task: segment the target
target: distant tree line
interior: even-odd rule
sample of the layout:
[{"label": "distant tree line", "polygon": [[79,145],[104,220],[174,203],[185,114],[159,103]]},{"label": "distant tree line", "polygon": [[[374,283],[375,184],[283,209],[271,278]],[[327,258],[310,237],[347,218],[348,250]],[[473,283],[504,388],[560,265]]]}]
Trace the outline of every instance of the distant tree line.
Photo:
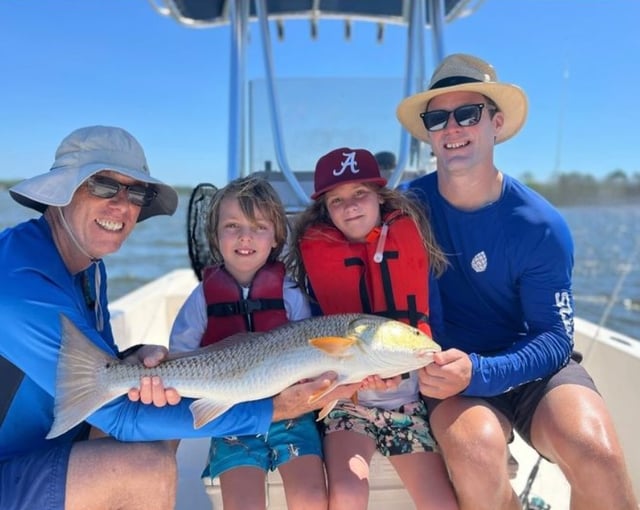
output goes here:
[{"label": "distant tree line", "polygon": [[0,180],[0,190],[2,190],[7,189],[21,181],[19,180]]},{"label": "distant tree line", "polygon": [[[568,173],[559,173],[546,181],[537,181],[532,172],[527,172],[520,177],[521,181],[537,191],[555,205],[560,206],[595,204],[605,205],[628,204],[640,204],[640,171],[629,176],[622,170],[618,169],[613,171],[600,180],[589,174],[584,174],[576,171]],[[0,180],[0,189],[7,189],[20,180]],[[180,185],[175,187],[181,194],[189,194],[192,188],[188,186]]]},{"label": "distant tree line", "polygon": [[617,169],[599,180],[588,174],[583,174],[579,172],[559,173],[547,182],[537,182],[532,173],[528,172],[520,178],[523,182],[537,191],[555,205],[562,206],[593,204],[611,205],[618,204],[627,204],[631,203],[640,204],[640,171],[628,176],[623,170]]}]

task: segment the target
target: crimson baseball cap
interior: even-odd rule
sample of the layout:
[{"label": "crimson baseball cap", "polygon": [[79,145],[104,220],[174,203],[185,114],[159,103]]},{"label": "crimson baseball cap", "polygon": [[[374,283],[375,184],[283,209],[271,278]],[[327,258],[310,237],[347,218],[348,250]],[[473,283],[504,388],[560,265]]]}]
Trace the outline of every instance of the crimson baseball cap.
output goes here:
[{"label": "crimson baseball cap", "polygon": [[376,159],[372,153],[365,149],[338,148],[322,156],[316,163],[314,178],[314,192],[310,197],[315,200],[328,191],[342,184],[358,182],[362,183],[369,182],[383,186],[387,185],[387,180],[381,176],[379,166]]}]

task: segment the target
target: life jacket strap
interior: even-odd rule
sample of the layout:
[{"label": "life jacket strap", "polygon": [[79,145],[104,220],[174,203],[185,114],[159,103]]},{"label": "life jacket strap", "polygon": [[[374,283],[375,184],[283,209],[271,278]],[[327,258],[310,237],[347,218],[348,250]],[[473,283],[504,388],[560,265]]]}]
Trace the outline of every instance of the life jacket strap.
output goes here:
[{"label": "life jacket strap", "polygon": [[249,315],[255,312],[261,311],[285,309],[284,300],[275,298],[271,299],[265,298],[260,299],[249,299],[232,302],[210,304],[206,307],[208,316],[223,317],[238,315]]}]

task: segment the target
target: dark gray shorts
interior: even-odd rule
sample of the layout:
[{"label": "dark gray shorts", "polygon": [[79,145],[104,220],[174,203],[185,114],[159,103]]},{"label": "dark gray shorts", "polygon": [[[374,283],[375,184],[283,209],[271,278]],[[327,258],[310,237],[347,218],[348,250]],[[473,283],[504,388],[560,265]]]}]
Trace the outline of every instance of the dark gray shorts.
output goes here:
[{"label": "dark gray shorts", "polygon": [[[563,384],[576,384],[598,391],[592,379],[583,367],[572,359],[567,365],[554,374],[543,379],[525,384],[503,394],[492,397],[479,397],[504,415],[514,428],[529,445],[531,445],[530,432],[533,415],[541,399],[552,389]],[[442,401],[440,399],[425,398],[429,413]]]},{"label": "dark gray shorts", "polygon": [[66,481],[70,452],[73,444],[67,444],[48,449],[35,452],[0,462],[0,510],[64,510]]}]

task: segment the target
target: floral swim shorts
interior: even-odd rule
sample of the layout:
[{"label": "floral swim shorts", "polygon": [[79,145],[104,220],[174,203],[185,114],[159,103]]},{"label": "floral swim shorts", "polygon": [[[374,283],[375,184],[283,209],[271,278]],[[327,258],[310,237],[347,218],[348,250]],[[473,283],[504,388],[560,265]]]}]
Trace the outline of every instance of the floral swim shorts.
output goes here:
[{"label": "floral swim shorts", "polygon": [[374,407],[367,407],[348,401],[340,401],[323,421],[325,435],[340,431],[351,431],[366,435],[375,441],[377,449],[383,456],[390,456],[418,452],[427,452],[438,451],[436,443],[431,433],[427,417],[426,407],[422,401],[411,402],[396,409],[390,410]]}]

